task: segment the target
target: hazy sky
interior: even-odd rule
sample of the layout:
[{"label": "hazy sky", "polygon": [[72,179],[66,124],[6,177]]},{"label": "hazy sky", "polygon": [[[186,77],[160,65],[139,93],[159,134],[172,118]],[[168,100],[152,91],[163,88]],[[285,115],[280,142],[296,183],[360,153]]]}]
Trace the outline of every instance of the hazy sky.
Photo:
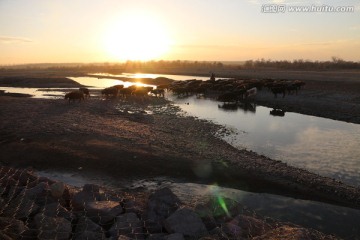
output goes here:
[{"label": "hazy sky", "polygon": [[[135,0],[0,0],[0,64],[67,62],[94,62],[117,61],[128,59],[203,60],[243,60],[263,58],[268,59],[296,59],[329,60],[333,55],[347,60],[360,61],[360,0],[325,0],[319,1],[295,0]],[[341,13],[327,12],[289,12],[289,6],[354,6],[354,12]],[[263,4],[283,4],[286,8],[284,13],[262,13]]]}]

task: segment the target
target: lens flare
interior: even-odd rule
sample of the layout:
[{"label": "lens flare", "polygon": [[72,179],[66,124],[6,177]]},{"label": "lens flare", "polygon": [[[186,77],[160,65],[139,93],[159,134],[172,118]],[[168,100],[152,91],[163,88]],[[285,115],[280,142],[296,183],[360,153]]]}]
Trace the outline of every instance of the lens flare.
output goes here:
[{"label": "lens flare", "polygon": [[210,191],[215,198],[216,200],[216,205],[220,206],[221,208],[225,213],[228,217],[231,217],[230,213],[228,209],[228,207],[225,200],[221,194],[220,194],[219,190],[220,190],[217,184],[216,183],[211,186],[210,187]]},{"label": "lens flare", "polygon": [[217,200],[219,204],[224,211],[228,217],[231,217],[227,207],[226,203],[222,197],[221,196],[217,196]]}]

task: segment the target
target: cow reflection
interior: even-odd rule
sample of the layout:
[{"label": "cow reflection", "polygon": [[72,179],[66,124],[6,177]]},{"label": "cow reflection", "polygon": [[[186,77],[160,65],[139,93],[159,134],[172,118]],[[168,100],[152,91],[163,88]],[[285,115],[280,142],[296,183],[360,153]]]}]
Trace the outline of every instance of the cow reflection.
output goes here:
[{"label": "cow reflection", "polygon": [[285,115],[285,111],[281,109],[276,108],[272,108],[274,109],[270,110],[270,115],[284,117]]},{"label": "cow reflection", "polygon": [[245,112],[251,112],[255,113],[256,111],[256,104],[252,102],[239,102],[237,103],[223,103],[222,105],[218,105],[218,108],[225,111],[236,111],[240,109],[244,111]]},{"label": "cow reflection", "polygon": [[255,113],[256,111],[256,103],[252,102],[244,101],[246,102],[240,102],[238,105],[238,107],[244,111],[245,112],[249,112],[247,111]]},{"label": "cow reflection", "polygon": [[237,111],[238,109],[238,104],[236,103],[223,103],[222,105],[218,105],[218,108],[223,110],[226,111]]}]

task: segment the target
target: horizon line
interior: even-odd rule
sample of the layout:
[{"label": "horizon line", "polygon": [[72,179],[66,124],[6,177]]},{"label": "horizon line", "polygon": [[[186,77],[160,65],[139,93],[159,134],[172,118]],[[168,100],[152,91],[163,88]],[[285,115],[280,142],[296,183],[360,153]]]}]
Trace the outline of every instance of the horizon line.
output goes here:
[{"label": "horizon line", "polygon": [[[236,60],[182,60],[178,59],[174,60],[165,60],[161,59],[157,60],[133,60],[111,61],[107,61],[85,62],[38,62],[20,63],[16,63],[0,64],[0,67],[13,66],[36,65],[60,65],[79,64],[83,65],[90,64],[122,64],[128,62],[140,62],[144,63],[155,62],[174,62],[178,61],[185,62],[193,62],[206,63],[210,62],[215,63],[213,62],[220,63],[244,63],[248,61],[260,61],[264,60],[267,61],[276,62],[285,61],[292,62],[301,60],[307,62],[332,62],[331,58],[328,60],[322,60],[300,59],[302,58],[289,60],[290,59],[285,59],[277,60],[279,59],[274,59],[256,58],[258,59]],[[345,62],[351,62],[360,63],[360,60],[347,60],[340,58],[338,59]]]}]

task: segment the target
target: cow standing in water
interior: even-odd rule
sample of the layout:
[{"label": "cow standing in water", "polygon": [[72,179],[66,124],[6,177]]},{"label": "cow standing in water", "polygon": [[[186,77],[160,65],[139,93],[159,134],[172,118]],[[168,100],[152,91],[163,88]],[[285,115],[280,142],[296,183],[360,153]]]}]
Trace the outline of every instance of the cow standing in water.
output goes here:
[{"label": "cow standing in water", "polygon": [[116,97],[118,95],[119,89],[116,87],[110,87],[103,89],[101,92],[101,93],[104,97],[104,95],[107,97],[111,96]]},{"label": "cow standing in water", "polygon": [[257,89],[258,88],[254,87],[250,89],[245,92],[243,96],[244,99],[248,99],[255,98],[255,97],[257,94]]},{"label": "cow standing in water", "polygon": [[165,90],[163,89],[157,89],[159,88],[149,91],[157,97],[160,96],[160,97],[164,97],[165,93]]},{"label": "cow standing in water", "polygon": [[74,91],[70,92],[65,95],[65,99],[69,99],[69,104],[72,101],[74,101],[78,99],[80,103],[82,99],[83,101],[84,99],[84,95],[82,91]]},{"label": "cow standing in water", "polygon": [[83,92],[84,96],[88,98],[89,97],[90,97],[89,89],[84,87],[80,87],[79,90],[79,91]]},{"label": "cow standing in water", "polygon": [[277,98],[277,94],[283,94],[283,98],[285,97],[286,91],[286,86],[274,86],[276,87],[271,87],[270,89],[272,93],[273,93],[275,98]]}]

